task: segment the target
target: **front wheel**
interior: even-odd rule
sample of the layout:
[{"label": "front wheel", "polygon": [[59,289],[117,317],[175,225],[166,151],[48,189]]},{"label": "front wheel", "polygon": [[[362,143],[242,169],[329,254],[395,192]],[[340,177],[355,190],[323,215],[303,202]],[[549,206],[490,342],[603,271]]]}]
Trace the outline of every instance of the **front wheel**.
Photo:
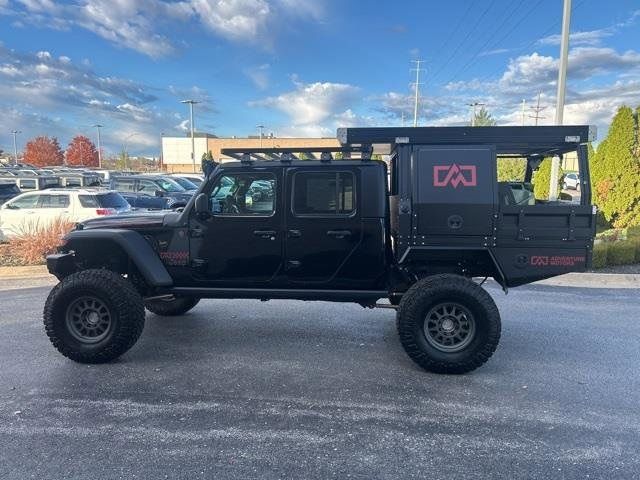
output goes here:
[{"label": "front wheel", "polygon": [[68,275],[52,290],[47,299],[43,313],[45,330],[55,348],[66,357],[81,363],[104,363],[116,359],[127,351],[136,343],[144,328],[145,316],[142,299],[131,283],[115,272],[104,270],[86,270]]},{"label": "front wheel", "polygon": [[161,316],[177,316],[185,314],[193,308],[199,303],[200,299],[193,297],[173,297],[165,299],[149,300],[144,302],[145,307],[151,312]]},{"label": "front wheel", "polygon": [[501,329],[500,315],[494,301],[486,291],[471,280],[460,276],[444,274],[426,278],[416,283],[403,295],[397,315],[397,326],[403,348],[412,360],[426,370],[435,373],[458,374],[469,372],[484,364],[493,354],[499,342]]}]

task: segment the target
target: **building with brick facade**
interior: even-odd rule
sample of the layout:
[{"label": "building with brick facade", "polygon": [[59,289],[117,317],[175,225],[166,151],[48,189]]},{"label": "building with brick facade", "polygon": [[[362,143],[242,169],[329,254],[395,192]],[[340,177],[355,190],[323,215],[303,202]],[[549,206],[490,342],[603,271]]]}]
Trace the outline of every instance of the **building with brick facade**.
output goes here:
[{"label": "building with brick facade", "polygon": [[[198,134],[195,138],[194,146],[197,171],[200,171],[201,157],[210,150],[214,159],[219,162],[230,161],[229,157],[222,155],[221,150],[225,148],[287,148],[295,152],[297,148],[322,147],[335,147],[340,146],[336,138],[284,138],[271,136],[257,137],[219,137],[208,134]],[[174,137],[162,136],[162,161],[163,169],[170,173],[192,172],[191,151],[191,137]]]}]

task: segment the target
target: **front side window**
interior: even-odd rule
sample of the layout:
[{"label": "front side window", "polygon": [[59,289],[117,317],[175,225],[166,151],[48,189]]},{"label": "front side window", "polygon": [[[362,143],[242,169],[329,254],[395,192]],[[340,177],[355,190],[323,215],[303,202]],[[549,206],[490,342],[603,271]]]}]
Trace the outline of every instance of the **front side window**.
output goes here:
[{"label": "front side window", "polygon": [[7,203],[7,207],[13,209],[30,209],[35,208],[38,201],[40,195],[26,195],[19,198],[17,198]]},{"label": "front side window", "polygon": [[355,211],[354,183],[354,175],[350,172],[297,172],[294,177],[293,200],[293,213],[298,216],[319,215],[317,216],[350,215]]},{"label": "front side window", "polygon": [[153,182],[148,180],[140,180],[138,191],[145,194],[154,196],[156,192],[161,190],[161,188]]},{"label": "front side window", "polygon": [[273,174],[266,172],[259,173],[242,173],[226,175],[218,179],[210,195],[210,202],[211,210],[215,215],[234,216],[271,216],[275,211],[275,202],[276,180]]}]

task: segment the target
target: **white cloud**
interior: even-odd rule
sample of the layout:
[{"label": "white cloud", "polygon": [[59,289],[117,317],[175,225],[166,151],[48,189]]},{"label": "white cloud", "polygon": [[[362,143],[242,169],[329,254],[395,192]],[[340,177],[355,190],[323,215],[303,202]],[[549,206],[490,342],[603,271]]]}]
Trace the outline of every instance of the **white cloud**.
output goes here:
[{"label": "white cloud", "polygon": [[116,45],[133,50],[155,58],[171,54],[176,51],[176,47],[169,37],[175,33],[171,29],[171,22],[193,23],[217,36],[230,41],[255,43],[269,49],[282,21],[287,17],[294,17],[296,21],[319,20],[323,14],[322,0],[182,0],[176,1],[154,0],[74,0],[69,3],[61,3],[50,0],[20,0],[21,8],[0,5],[0,14],[9,14],[19,18],[19,22],[35,25],[39,27],[66,30],[76,26],[89,31]]},{"label": "white cloud", "polygon": [[263,64],[256,67],[253,67],[245,70],[245,73],[249,79],[253,82],[255,86],[261,90],[264,90],[268,88],[269,84],[270,64]]},{"label": "white cloud", "polygon": [[359,88],[349,84],[325,82],[318,82],[306,84],[294,79],[295,89],[277,96],[266,98],[258,101],[250,102],[250,106],[273,108],[286,114],[289,118],[289,129],[299,132],[306,132],[324,135],[335,126],[339,114],[344,112],[359,100]]},{"label": "white cloud", "polygon": [[[614,34],[614,30],[610,28],[602,29],[588,31],[578,31],[570,34],[570,45],[575,46],[596,46],[601,44],[602,40],[613,35]],[[559,34],[554,34],[540,39],[537,43],[541,45],[560,45],[561,35]]]},{"label": "white cloud", "polygon": [[[151,89],[147,86],[124,78],[99,76],[84,64],[74,64],[67,56],[56,57],[47,51],[28,54],[15,52],[0,45],[0,106],[4,110],[0,120],[0,131],[21,130],[23,140],[39,134],[58,136],[62,144],[69,141],[72,136],[81,133],[92,136],[95,130],[90,127],[97,122],[104,124],[103,140],[107,149],[113,151],[121,148],[120,136],[138,133],[128,141],[133,150],[158,146],[161,131],[174,131],[175,119],[170,112],[164,112],[155,107],[156,95],[149,93]],[[44,112],[55,112],[55,117],[48,116]]]}]

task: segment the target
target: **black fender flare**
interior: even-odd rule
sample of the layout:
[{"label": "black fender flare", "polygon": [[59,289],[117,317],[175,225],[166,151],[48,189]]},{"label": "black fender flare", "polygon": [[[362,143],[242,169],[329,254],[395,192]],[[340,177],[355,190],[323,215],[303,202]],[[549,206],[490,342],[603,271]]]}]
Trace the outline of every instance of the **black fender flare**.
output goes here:
[{"label": "black fender flare", "polygon": [[94,230],[74,230],[64,237],[65,243],[63,250],[73,250],[74,243],[84,243],[99,240],[111,242],[121,248],[138,270],[149,286],[156,287],[168,287],[173,285],[173,280],[158,255],[140,233],[132,230],[118,229],[96,229]]}]

